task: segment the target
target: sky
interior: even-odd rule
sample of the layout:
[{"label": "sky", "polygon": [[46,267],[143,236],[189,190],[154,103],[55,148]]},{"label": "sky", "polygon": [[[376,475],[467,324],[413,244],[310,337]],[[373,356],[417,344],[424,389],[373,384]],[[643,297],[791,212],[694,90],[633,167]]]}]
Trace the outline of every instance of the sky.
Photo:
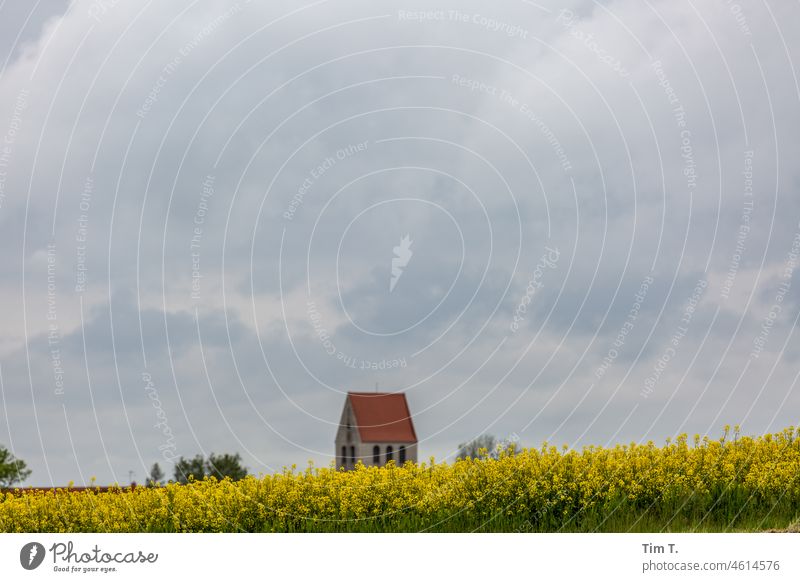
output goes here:
[{"label": "sky", "polygon": [[252,474],[333,462],[334,437],[347,390],[406,392],[419,438],[419,459],[453,460],[459,444],[486,433],[538,448],[544,441],[576,447],[665,440],[683,433],[719,436],[726,424],[739,424],[746,435],[777,431],[798,422],[800,215],[798,39],[791,26],[800,16],[798,3],[763,1],[464,2],[337,1],[139,2],[112,0],[0,3],[0,282],[0,441],[33,470],[28,485],[141,482],[155,461],[170,475],[175,458],[237,451]]}]

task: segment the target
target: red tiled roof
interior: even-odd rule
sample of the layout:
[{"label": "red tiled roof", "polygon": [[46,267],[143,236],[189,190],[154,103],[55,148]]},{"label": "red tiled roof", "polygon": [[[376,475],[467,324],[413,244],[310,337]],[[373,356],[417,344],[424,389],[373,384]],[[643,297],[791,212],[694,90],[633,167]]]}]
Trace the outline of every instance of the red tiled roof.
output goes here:
[{"label": "red tiled roof", "polygon": [[383,393],[349,392],[348,396],[355,418],[356,423],[362,442],[417,442],[417,439],[406,398],[404,393]]}]

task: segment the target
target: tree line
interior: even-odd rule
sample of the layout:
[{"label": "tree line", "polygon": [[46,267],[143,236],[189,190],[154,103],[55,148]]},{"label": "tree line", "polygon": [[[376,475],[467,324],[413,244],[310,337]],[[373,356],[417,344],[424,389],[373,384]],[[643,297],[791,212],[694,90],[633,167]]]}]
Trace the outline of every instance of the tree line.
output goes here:
[{"label": "tree line", "polygon": [[[170,482],[185,484],[192,480],[201,480],[207,477],[214,477],[219,480],[227,477],[234,481],[243,479],[248,473],[248,469],[243,466],[240,454],[218,454],[212,453],[206,458],[199,454],[192,458],[180,457],[175,463],[172,481],[165,481],[165,474],[157,462],[153,464],[145,481],[146,486],[160,486]],[[457,458],[497,458],[503,453],[515,454],[520,450],[516,436],[499,442],[493,435],[481,435],[471,441],[459,444]],[[0,488],[8,488],[27,479],[31,473],[24,461],[18,459],[0,444]]]},{"label": "tree line", "polygon": [[[175,462],[173,480],[167,481],[183,484],[189,483],[190,479],[201,480],[207,477],[214,477],[220,480],[227,477],[234,481],[243,479],[248,473],[248,469],[243,465],[240,453],[232,454],[228,453],[220,454],[212,453],[206,458],[199,454],[192,458],[186,458],[182,456]],[[31,475],[31,471],[23,460],[17,458],[0,444],[0,488],[9,488],[24,481]],[[146,486],[160,486],[166,484],[165,475],[158,463],[154,463],[145,481]]]}]

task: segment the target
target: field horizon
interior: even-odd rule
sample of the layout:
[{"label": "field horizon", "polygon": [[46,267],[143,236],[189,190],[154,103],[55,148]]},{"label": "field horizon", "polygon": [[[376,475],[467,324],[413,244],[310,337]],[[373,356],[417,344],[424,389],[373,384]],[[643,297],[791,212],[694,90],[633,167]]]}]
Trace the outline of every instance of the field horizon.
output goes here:
[{"label": "field horizon", "polygon": [[0,531],[11,532],[533,532],[709,532],[800,531],[800,429],[791,426],[780,432],[753,437],[726,430],[717,440],[683,435],[662,445],[629,443],[608,447],[585,446],[579,451],[544,443],[538,448],[500,451],[495,459],[485,449],[481,458],[460,459],[452,463],[406,463],[402,468],[392,461],[383,467],[367,467],[360,463],[352,471],[334,467],[297,469],[293,465],[282,472],[237,480],[209,478],[184,484],[94,487],[81,489],[6,490],[0,497]]}]

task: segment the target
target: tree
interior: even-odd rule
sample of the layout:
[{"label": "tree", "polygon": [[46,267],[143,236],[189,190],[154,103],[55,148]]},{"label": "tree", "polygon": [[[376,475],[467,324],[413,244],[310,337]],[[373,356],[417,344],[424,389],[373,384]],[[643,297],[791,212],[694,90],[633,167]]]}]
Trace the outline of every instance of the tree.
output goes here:
[{"label": "tree", "polygon": [[201,454],[191,459],[180,458],[175,465],[175,481],[184,484],[188,482],[190,474],[196,480],[201,480],[206,477],[213,476],[220,480],[227,477],[234,481],[242,479],[248,474],[247,467],[242,466],[240,454],[224,454],[218,455],[211,453],[208,459],[204,459]]},{"label": "tree", "polygon": [[202,455],[198,455],[192,459],[186,459],[182,456],[175,464],[174,475],[176,482],[186,484],[191,476],[196,480],[201,480],[206,477],[205,468],[205,463]]},{"label": "tree", "polygon": [[13,486],[14,484],[22,482],[30,476],[31,470],[27,469],[25,462],[16,458],[6,449],[0,445],[0,487],[4,488]]},{"label": "tree", "polygon": [[247,468],[243,467],[241,463],[241,458],[238,453],[234,455],[228,454],[217,455],[211,453],[206,464],[207,474],[221,480],[225,477],[229,477],[234,481],[240,480],[247,476]]},{"label": "tree", "polygon": [[146,480],[147,485],[152,487],[157,486],[161,486],[163,480],[165,476],[158,463],[154,463]]},{"label": "tree", "polygon": [[[478,437],[466,443],[459,444],[459,451],[456,459],[477,458],[489,458],[496,459],[500,457],[501,453],[516,454],[520,452],[520,448],[517,442],[516,437],[507,439],[500,442],[492,435],[486,434]],[[486,451],[482,454],[481,452],[482,448]]]},{"label": "tree", "polygon": [[[492,435],[486,434],[478,437],[466,443],[460,443],[457,459],[474,459],[483,457],[488,455],[494,451],[497,443],[496,438]],[[485,453],[481,455],[481,449],[486,449]]]}]

